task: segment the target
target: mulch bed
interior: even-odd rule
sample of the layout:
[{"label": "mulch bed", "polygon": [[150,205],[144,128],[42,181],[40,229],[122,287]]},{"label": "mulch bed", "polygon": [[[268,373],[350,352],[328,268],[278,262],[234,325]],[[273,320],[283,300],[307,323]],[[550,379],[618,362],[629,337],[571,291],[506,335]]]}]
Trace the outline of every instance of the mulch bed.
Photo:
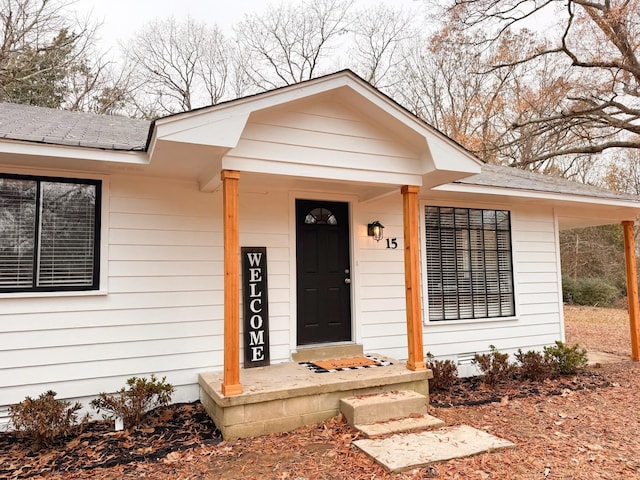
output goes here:
[{"label": "mulch bed", "polygon": [[[172,455],[177,459],[181,458],[177,452],[207,448],[226,448],[224,444],[219,447],[214,446],[221,442],[220,434],[199,402],[188,404],[177,404],[150,412],[145,419],[145,427],[130,431],[114,432],[112,421],[101,421],[88,423],[79,435],[65,439],[57,445],[39,450],[33,447],[32,442],[13,433],[0,433],[0,478],[16,479],[67,473],[77,475],[82,472],[102,477],[106,469],[121,466],[133,466],[143,464],[150,465],[158,461],[162,462]],[[493,403],[502,403],[516,398],[539,397],[543,398],[566,394],[575,391],[605,388],[611,385],[606,373],[594,370],[587,370],[577,375],[550,379],[540,382],[515,380],[488,387],[483,384],[481,377],[457,379],[451,391],[430,393],[430,405],[435,408],[445,408],[483,405]],[[284,453],[280,451],[277,455],[278,460],[282,461]],[[339,428],[337,423],[331,428]]]},{"label": "mulch bed", "polygon": [[594,370],[585,370],[576,375],[551,378],[539,382],[523,379],[510,380],[490,387],[484,384],[482,377],[475,377],[459,378],[455,380],[453,385],[449,391],[430,392],[429,398],[431,407],[446,408],[461,406],[476,406],[505,401],[507,399],[524,398],[538,396],[546,397],[565,394],[569,391],[575,391],[608,387],[611,384],[605,373]]},{"label": "mulch bed", "polygon": [[164,458],[172,452],[182,451],[205,445],[214,445],[222,441],[220,433],[199,402],[184,404],[174,404],[167,408],[162,407],[148,413],[145,418],[145,426],[138,429],[115,432],[113,421],[97,421],[86,424],[79,435],[62,440],[59,444],[41,449],[35,448],[31,440],[10,432],[0,433],[0,477],[9,479],[28,478],[54,472],[58,473],[107,468],[141,462],[149,462]]}]

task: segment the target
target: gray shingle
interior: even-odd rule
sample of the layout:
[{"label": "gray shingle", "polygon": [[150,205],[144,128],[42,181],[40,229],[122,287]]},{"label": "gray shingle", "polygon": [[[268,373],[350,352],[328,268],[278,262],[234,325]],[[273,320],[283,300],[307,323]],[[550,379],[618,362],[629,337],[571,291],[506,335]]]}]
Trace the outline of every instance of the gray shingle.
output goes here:
[{"label": "gray shingle", "polygon": [[608,190],[568,180],[563,178],[526,171],[516,168],[494,165],[484,164],[481,173],[458,181],[453,183],[483,186],[497,187],[501,188],[574,195],[621,200],[640,201],[640,197],[627,194],[621,194]]},{"label": "gray shingle", "polygon": [[145,150],[150,122],[142,120],[112,115],[100,115],[83,112],[74,112],[17,104],[0,102],[0,138],[58,145],[88,147],[109,150]]},{"label": "gray shingle", "polygon": [[[57,145],[76,146],[109,150],[144,151],[151,122],[119,116],[101,115],[82,112],[73,112],[9,103],[0,102],[0,138]],[[622,194],[552,176],[545,175],[508,167],[484,164],[481,173],[453,183],[563,194],[632,201],[639,201],[640,197]]]}]

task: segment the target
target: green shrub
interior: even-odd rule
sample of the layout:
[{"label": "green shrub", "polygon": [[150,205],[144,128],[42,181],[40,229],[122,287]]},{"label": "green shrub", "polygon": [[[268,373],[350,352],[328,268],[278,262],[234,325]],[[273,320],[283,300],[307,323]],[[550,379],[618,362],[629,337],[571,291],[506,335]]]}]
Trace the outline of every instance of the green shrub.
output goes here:
[{"label": "green shrub", "polygon": [[473,362],[479,368],[484,378],[484,383],[487,385],[492,386],[507,379],[513,374],[514,370],[513,366],[508,359],[508,354],[499,352],[494,345],[490,345],[490,352],[487,354],[475,354]]},{"label": "green shrub", "polygon": [[575,280],[569,277],[563,277],[563,300],[568,303],[579,305],[594,306],[601,306],[605,307],[612,306],[621,295],[619,288],[600,278],[582,278]]},{"label": "green shrub", "polygon": [[519,373],[523,378],[536,381],[540,381],[553,375],[554,371],[553,367],[547,355],[537,351],[531,351],[523,352],[518,348],[518,352],[514,355],[519,363]]},{"label": "green shrub", "polygon": [[99,413],[104,410],[109,415],[103,414],[103,418],[122,418],[126,428],[139,426],[145,413],[158,406],[165,406],[170,403],[174,388],[171,384],[166,383],[166,376],[159,380],[152,374],[149,380],[145,378],[132,377],[127,380],[127,387],[123,387],[120,391],[114,394],[100,393],[98,397],[91,401],[91,406]]},{"label": "green shrub", "polygon": [[457,365],[452,360],[435,360],[433,355],[430,353],[426,353],[426,360],[427,368],[431,369],[433,374],[433,378],[429,380],[430,390],[435,391],[444,391],[450,388],[458,375]]},{"label": "green shrub", "polygon": [[571,347],[566,346],[562,341],[556,341],[554,346],[549,346],[544,348],[545,357],[552,367],[555,372],[561,375],[570,375],[574,374],[581,368],[585,367],[588,363],[587,353],[586,349],[582,348],[577,344]]},{"label": "green shrub", "polygon": [[9,406],[9,415],[14,428],[19,432],[26,434],[40,447],[49,445],[59,438],[70,435],[80,424],[84,424],[89,417],[84,417],[78,422],[77,413],[81,408],[80,403],[71,404],[71,402],[55,399],[56,392],[49,390],[35,399],[27,396],[23,402]]}]

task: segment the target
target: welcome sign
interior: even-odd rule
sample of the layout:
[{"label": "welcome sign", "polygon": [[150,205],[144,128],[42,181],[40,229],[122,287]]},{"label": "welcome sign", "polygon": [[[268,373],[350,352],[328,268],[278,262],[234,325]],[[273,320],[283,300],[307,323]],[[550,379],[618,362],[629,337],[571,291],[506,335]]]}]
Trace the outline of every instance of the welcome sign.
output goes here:
[{"label": "welcome sign", "polygon": [[250,368],[270,365],[268,314],[267,256],[266,247],[241,247],[242,264],[244,319],[244,368]]}]

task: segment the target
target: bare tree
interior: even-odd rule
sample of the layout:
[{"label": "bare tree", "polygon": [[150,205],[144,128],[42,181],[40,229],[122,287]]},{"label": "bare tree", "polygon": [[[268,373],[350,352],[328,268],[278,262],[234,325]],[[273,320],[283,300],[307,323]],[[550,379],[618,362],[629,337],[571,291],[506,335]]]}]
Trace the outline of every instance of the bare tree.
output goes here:
[{"label": "bare tree", "polygon": [[68,7],[74,2],[69,0],[0,0],[0,99],[5,100],[51,107],[62,107],[68,93],[67,76],[70,70],[86,60],[97,26],[89,22],[80,22],[72,20],[66,15]]},{"label": "bare tree", "polygon": [[386,88],[402,59],[402,49],[404,44],[416,35],[418,28],[414,21],[416,17],[415,12],[394,7],[384,4],[378,4],[357,12],[352,23],[352,31],[354,35],[353,46],[350,50],[350,60],[349,65],[353,65],[354,70],[368,82],[379,88]]},{"label": "bare tree", "polygon": [[573,141],[537,154],[521,157],[519,165],[531,164],[560,156],[598,153],[614,148],[640,148],[640,52],[637,45],[640,40],[640,0],[455,0],[448,12],[468,27],[484,34],[483,42],[493,44],[509,32],[545,12],[554,14],[559,30],[556,39],[549,41],[545,47],[508,61],[494,63],[493,68],[501,68],[508,65],[525,64],[544,56],[555,56],[565,62],[579,79],[573,83],[553,112],[521,119],[512,125],[514,130],[541,130],[546,134],[558,136],[571,135]]},{"label": "bare tree", "polygon": [[133,64],[136,89],[135,104],[144,117],[153,117],[164,114],[190,110],[198,106],[217,103],[226,95],[227,69],[227,50],[226,41],[217,26],[208,26],[191,18],[179,23],[172,17],[165,20],[157,20],[148,24],[133,40],[126,48],[127,59]]},{"label": "bare tree", "polygon": [[256,88],[264,90],[291,84],[312,78],[322,73],[321,62],[327,58],[336,47],[338,38],[348,30],[347,14],[354,0],[307,0],[299,5],[282,3],[276,7],[271,7],[264,13],[247,15],[243,21],[236,26],[236,33],[239,49],[245,55],[244,72]]}]

